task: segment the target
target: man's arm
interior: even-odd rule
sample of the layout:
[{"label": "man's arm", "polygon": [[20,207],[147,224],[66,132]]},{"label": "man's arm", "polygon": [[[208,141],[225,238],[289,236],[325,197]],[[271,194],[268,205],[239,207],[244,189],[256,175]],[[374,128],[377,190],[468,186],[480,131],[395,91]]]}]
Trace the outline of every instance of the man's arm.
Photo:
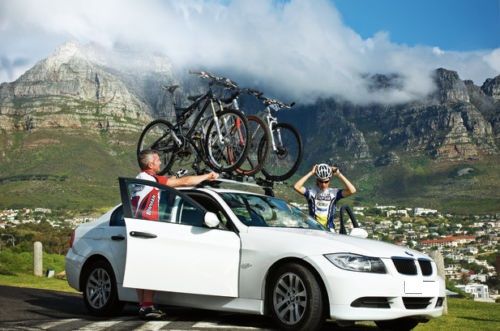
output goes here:
[{"label": "man's arm", "polygon": [[182,178],[170,177],[168,178],[167,185],[171,187],[178,187],[195,186],[206,180],[211,181],[216,179],[220,176],[218,174],[214,172],[210,172],[210,173],[202,175],[192,176],[180,177]]},{"label": "man's arm", "polygon": [[309,172],[296,182],[294,186],[294,190],[298,193],[302,195],[304,195],[304,194],[306,190],[304,187],[305,182],[309,179],[309,177],[315,174],[316,166],[318,165],[314,165],[314,166],[310,172]]},{"label": "man's arm", "polygon": [[356,189],[352,183],[342,174],[338,168],[334,167],[332,167],[332,169],[334,176],[338,178],[343,184],[344,185],[344,189],[342,191],[342,195],[344,198],[347,197],[356,193]]}]

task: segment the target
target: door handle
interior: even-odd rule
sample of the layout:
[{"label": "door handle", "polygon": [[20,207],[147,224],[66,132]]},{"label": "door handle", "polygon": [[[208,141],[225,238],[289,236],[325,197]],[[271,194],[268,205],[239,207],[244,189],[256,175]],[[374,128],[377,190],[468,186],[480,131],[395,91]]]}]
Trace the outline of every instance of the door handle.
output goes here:
[{"label": "door handle", "polygon": [[142,238],[149,239],[155,238],[158,237],[154,234],[149,233],[145,232],[130,231],[130,236]]},{"label": "door handle", "polygon": [[111,236],[111,239],[115,241],[121,241],[125,239],[125,237],[121,235],[114,235],[116,236]]}]

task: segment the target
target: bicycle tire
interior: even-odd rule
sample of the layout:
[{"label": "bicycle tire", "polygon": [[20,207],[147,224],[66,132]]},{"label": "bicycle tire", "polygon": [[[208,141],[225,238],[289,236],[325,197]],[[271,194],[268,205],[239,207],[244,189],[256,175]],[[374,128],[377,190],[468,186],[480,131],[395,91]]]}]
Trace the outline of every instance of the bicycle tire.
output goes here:
[{"label": "bicycle tire", "polygon": [[259,117],[254,115],[251,115],[247,117],[248,123],[249,137],[248,141],[249,143],[247,155],[241,165],[236,170],[237,173],[248,176],[252,176],[261,171],[269,152],[269,144],[259,149],[259,144],[262,139],[269,142],[270,136],[270,132],[266,123]]},{"label": "bicycle tire", "polygon": [[157,151],[160,157],[162,164],[159,174],[162,175],[169,171],[174,161],[178,148],[173,139],[169,135],[168,133],[174,131],[173,125],[169,122],[163,119],[159,119],[151,122],[145,127],[140,136],[137,146],[137,160],[139,164],[139,153],[144,150],[148,149],[152,149]]},{"label": "bicycle tire", "polygon": [[[279,123],[272,126],[271,133],[275,139],[276,150],[271,149],[262,169],[262,172],[267,179],[273,181],[283,181],[291,177],[297,170],[302,160],[303,152],[302,140],[297,130],[291,125],[287,123]],[[259,148],[263,148],[270,143],[263,140],[259,144]],[[279,132],[281,136],[281,143],[276,135]],[[288,132],[287,134],[283,134],[282,132]]]},{"label": "bicycle tire", "polygon": [[210,121],[203,145],[204,145],[207,164],[215,171],[222,172],[229,172],[234,170],[242,164],[248,152],[248,123],[246,117],[239,110],[227,109],[217,113],[217,117],[219,121],[222,134],[226,145],[221,146],[218,140],[218,133],[215,125],[216,123],[215,118]]}]

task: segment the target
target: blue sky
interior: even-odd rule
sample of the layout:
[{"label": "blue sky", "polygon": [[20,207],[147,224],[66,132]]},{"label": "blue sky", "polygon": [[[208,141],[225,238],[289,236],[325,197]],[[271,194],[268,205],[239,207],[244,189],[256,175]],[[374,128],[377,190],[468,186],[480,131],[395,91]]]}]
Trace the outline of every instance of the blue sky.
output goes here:
[{"label": "blue sky", "polygon": [[332,0],[342,16],[344,23],[352,28],[364,38],[368,38],[378,31],[388,31],[393,42],[410,45],[423,45],[436,46],[444,50],[467,51],[485,49],[491,49],[500,47],[500,0],[358,0]]},{"label": "blue sky", "polygon": [[[433,71],[440,67],[457,71],[461,79],[470,79],[480,87],[486,79],[500,75],[500,0],[199,0],[147,0],[71,0],[0,0],[0,82],[13,81],[37,62],[49,56],[62,44],[69,41],[82,45],[92,44],[112,52],[129,48],[144,54],[150,52],[166,55],[173,68],[186,72],[190,68],[210,70],[233,77],[245,85],[269,90],[294,100],[312,101],[319,97],[339,96],[357,103],[383,102],[390,104],[423,98],[435,89]],[[365,78],[375,74],[396,74],[403,78],[402,88],[373,92]],[[149,61],[146,54],[141,61]],[[111,58],[106,63],[116,63]]]}]

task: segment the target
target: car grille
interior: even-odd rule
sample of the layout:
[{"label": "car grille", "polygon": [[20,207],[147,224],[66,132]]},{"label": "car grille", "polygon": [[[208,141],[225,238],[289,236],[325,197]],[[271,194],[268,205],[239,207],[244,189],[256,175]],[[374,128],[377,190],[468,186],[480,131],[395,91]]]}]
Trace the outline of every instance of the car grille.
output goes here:
[{"label": "car grille", "polygon": [[402,274],[409,275],[416,275],[417,273],[417,269],[415,263],[416,262],[412,259],[401,257],[393,257],[392,260],[398,272]]},{"label": "car grille", "polygon": [[432,269],[432,265],[430,260],[424,259],[419,259],[418,262],[420,266],[421,271],[423,276],[428,276],[432,275],[433,270]]},{"label": "car grille", "polygon": [[390,306],[387,298],[385,297],[361,297],[352,302],[351,305],[352,307],[363,308],[390,308]]},{"label": "car grille", "polygon": [[412,297],[403,297],[403,302],[405,306],[406,309],[424,309],[428,307],[431,302],[432,298],[430,297],[424,297],[420,298]]}]

